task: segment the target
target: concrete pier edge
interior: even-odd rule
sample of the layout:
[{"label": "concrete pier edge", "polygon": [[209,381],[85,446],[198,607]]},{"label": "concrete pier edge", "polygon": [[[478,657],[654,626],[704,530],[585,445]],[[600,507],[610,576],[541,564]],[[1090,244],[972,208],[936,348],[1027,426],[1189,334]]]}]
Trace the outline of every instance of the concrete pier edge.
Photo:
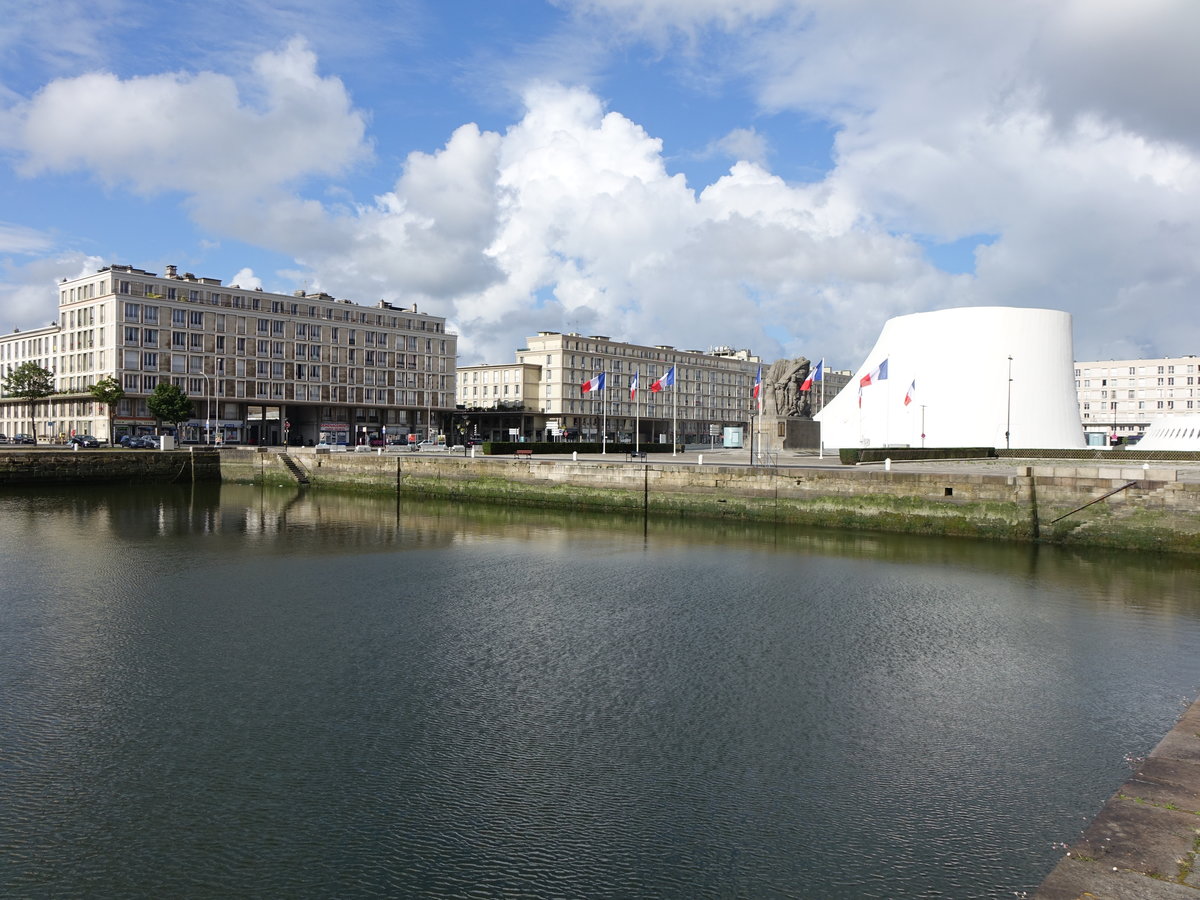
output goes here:
[{"label": "concrete pier edge", "polygon": [[1068,847],[1067,852],[1034,894],[1034,900],[1169,900],[1200,898],[1200,701],[1196,700],[1142,763],[1132,777],[1109,799],[1080,838]]}]

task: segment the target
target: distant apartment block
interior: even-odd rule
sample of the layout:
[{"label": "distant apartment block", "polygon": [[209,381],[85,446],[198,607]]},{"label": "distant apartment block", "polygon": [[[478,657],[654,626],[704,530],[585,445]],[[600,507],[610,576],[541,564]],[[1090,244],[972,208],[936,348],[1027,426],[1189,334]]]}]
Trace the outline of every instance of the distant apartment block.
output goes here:
[{"label": "distant apartment block", "polygon": [[[526,346],[516,351],[514,364],[465,366],[458,370],[457,401],[460,412],[468,421],[469,436],[496,439],[552,440],[557,437],[598,441],[603,427],[611,440],[633,441],[636,431],[640,441],[703,441],[719,437],[725,426],[746,426],[753,407],[752,389],[759,360],[748,351],[722,347],[704,351],[625,343],[606,336],[544,331],[526,339]],[[584,392],[581,385],[603,373],[605,390]],[[653,383],[674,368],[674,385],[652,390]],[[638,391],[631,397],[631,383],[636,375]]]},{"label": "distant apartment block", "polygon": [[[58,319],[50,327],[0,336],[0,375],[31,359],[54,373],[58,394],[35,405],[38,438],[87,433],[106,439],[152,430],[156,424],[145,403],[159,382],[173,382],[193,399],[195,416],[181,425],[179,437],[184,442],[292,444],[358,442],[376,436],[428,435],[444,430],[453,411],[457,337],[446,332],[444,318],[383,302],[367,307],[323,293],[278,294],[178,272],[170,265],[163,276],[126,265],[115,265],[59,284]],[[116,413],[114,436],[108,434],[107,411],[87,393],[88,387],[108,375],[118,380],[126,393]],[[0,396],[0,433],[28,431],[30,418],[27,404]]]},{"label": "distant apartment block", "polygon": [[1194,355],[1170,358],[1094,361],[1076,362],[1074,372],[1081,420],[1089,445],[1101,445],[1143,435],[1152,419],[1197,412],[1200,399],[1200,360]]}]

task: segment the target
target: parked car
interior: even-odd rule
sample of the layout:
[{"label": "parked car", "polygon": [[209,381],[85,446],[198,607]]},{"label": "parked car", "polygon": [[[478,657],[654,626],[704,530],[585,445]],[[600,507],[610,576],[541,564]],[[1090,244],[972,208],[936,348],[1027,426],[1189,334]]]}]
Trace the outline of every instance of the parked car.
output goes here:
[{"label": "parked car", "polygon": [[5,444],[9,442],[8,436],[0,433],[0,444]]},{"label": "parked car", "polygon": [[132,436],[126,435],[119,439],[119,445],[129,449],[158,449],[158,439],[153,436]]},{"label": "parked car", "polygon": [[68,445],[79,446],[85,448],[97,448],[101,445],[99,439],[91,435],[86,434],[71,437],[68,442]]},{"label": "parked car", "polygon": [[18,444],[36,444],[36,440],[34,436],[25,434],[15,434],[11,443]]}]

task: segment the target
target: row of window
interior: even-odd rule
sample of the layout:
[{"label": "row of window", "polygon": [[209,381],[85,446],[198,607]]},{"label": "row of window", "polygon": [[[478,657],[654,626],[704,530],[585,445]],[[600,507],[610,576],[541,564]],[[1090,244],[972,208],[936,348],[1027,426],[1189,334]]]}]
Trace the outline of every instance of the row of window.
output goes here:
[{"label": "row of window", "polygon": [[[351,303],[323,306],[272,299],[270,307],[271,313],[292,316],[304,316],[332,321],[354,322],[404,330],[443,332],[443,322],[419,316],[413,318],[366,311]],[[263,309],[261,298],[192,288],[181,288],[171,285],[165,287],[122,280],[118,282],[118,294],[171,301],[185,301],[254,312]],[[60,292],[60,304],[65,304],[91,298],[96,295],[94,288],[88,296],[82,296],[82,287]],[[125,301],[126,317],[132,308],[141,304]],[[106,294],[107,282],[99,282],[99,295]]]},{"label": "row of window", "polygon": [[[1174,363],[1154,366],[1127,366],[1127,375],[1162,375],[1166,374],[1171,375],[1176,374],[1176,368],[1183,370],[1183,374],[1190,374],[1196,372],[1196,364],[1190,364],[1176,366]],[[1075,368],[1074,373],[1076,377],[1083,375],[1087,376],[1100,375],[1117,375],[1126,373],[1115,369],[1087,369]],[[1153,368],[1154,372],[1149,371]]]},{"label": "row of window", "polygon": [[[1175,377],[1162,377],[1157,377],[1155,384],[1158,386],[1173,386],[1177,383]],[[1143,387],[1150,386],[1148,380],[1139,381],[1135,383],[1133,379],[1129,379],[1126,386],[1137,387]],[[1082,383],[1082,388],[1091,388],[1091,379],[1085,379]],[[1186,377],[1186,385],[1193,385],[1196,381],[1195,377]],[[1114,388],[1122,386],[1121,380],[1113,378],[1112,380]],[[1100,386],[1107,386],[1110,379],[1100,379]],[[1076,388],[1080,389],[1080,381],[1076,379]],[[1180,377],[1179,384],[1185,384],[1184,379]]]},{"label": "row of window", "polygon": [[[1138,401],[1135,409],[1142,410],[1150,408],[1159,410],[1176,408],[1175,400],[1159,400],[1157,401]],[[1118,411],[1119,404],[1114,400],[1107,403],[1097,403],[1096,407],[1100,409],[1107,409],[1113,411]],[[1180,408],[1195,409],[1193,400],[1180,401]],[[1085,411],[1092,409],[1092,402],[1085,402],[1081,405]],[[1149,408],[1146,403],[1155,403]]]}]

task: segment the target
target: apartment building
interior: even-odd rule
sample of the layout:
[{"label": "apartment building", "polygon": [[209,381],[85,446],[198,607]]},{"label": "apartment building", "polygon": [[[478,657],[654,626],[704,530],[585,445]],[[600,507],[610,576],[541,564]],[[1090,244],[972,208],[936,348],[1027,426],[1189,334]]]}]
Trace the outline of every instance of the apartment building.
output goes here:
[{"label": "apartment building", "polygon": [[[322,292],[273,293],[179,272],[171,265],[162,276],[126,265],[111,265],[83,277],[62,280],[59,286],[58,321],[46,329],[0,336],[0,375],[30,358],[54,373],[57,393],[34,406],[39,439],[54,439],[74,432],[112,438],[149,431],[156,427],[145,401],[160,381],[175,383],[193,400],[195,416],[180,426],[179,440],[207,443],[360,443],[376,436],[430,435],[443,431],[453,410],[457,336],[446,332],[444,318],[383,302],[369,308]],[[110,375],[126,393],[116,412],[113,435],[108,434],[108,411],[92,399],[87,387]],[[28,431],[28,405],[0,397],[0,432]]]},{"label": "apartment building", "polygon": [[1173,358],[1118,360],[1076,362],[1074,372],[1081,420],[1089,445],[1103,445],[1140,437],[1153,419],[1196,413],[1200,406],[1200,359],[1193,355]]},{"label": "apartment building", "polygon": [[[720,436],[724,427],[746,425],[753,408],[752,389],[759,359],[746,351],[721,347],[709,351],[681,350],[666,345],[648,346],[616,341],[607,336],[544,331],[526,339],[526,346],[516,351],[514,364],[461,367],[458,371],[457,398],[460,415],[467,423],[468,435],[491,439],[551,440],[557,438],[599,440],[603,429],[610,440],[633,441],[636,431],[640,441],[701,441]],[[584,392],[581,385],[603,373],[605,390]],[[651,385],[674,368],[674,384],[652,392]],[[631,395],[631,385],[636,375],[638,390]]]}]

